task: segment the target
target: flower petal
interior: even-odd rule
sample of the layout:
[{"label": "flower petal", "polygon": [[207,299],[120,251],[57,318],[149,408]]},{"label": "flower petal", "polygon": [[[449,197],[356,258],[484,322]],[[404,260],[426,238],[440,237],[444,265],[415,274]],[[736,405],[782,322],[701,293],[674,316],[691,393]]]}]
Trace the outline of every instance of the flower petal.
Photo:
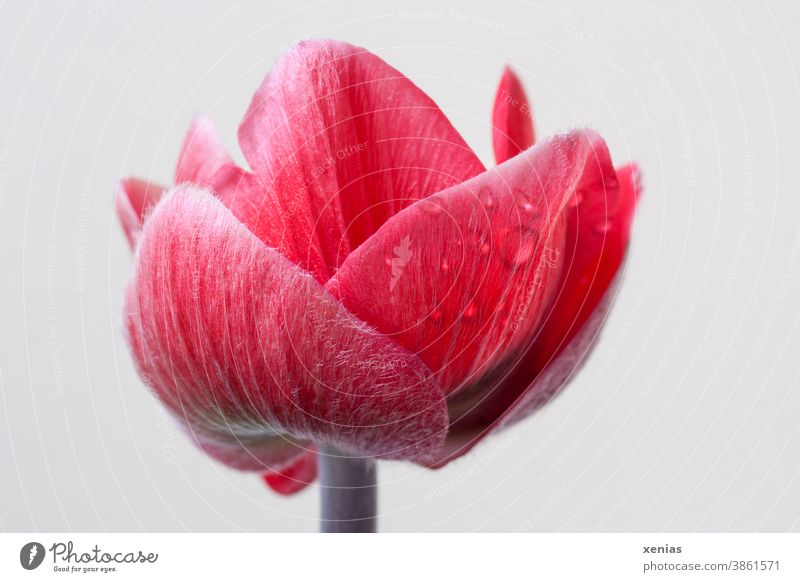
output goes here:
[{"label": "flower petal", "polygon": [[317,477],[317,459],[316,452],[312,450],[298,456],[285,466],[278,470],[265,473],[263,477],[268,486],[278,493],[285,495],[290,495],[300,491],[315,481]]},{"label": "flower petal", "polygon": [[227,152],[216,128],[210,118],[204,115],[199,115],[192,123],[182,146],[175,172],[175,183],[191,182],[203,186],[208,186],[219,168],[228,164],[233,164],[233,160]]},{"label": "flower petal", "polygon": [[576,198],[577,204],[569,208],[564,267],[558,296],[543,326],[530,347],[514,369],[500,382],[489,390],[458,395],[449,403],[451,430],[441,458],[435,465],[440,466],[466,452],[490,432],[523,419],[551,400],[580,369],[592,350],[616,291],[627,246],[636,200],[639,194],[638,171],[635,165],[626,166],[614,173],[611,169],[611,161],[605,146],[599,142],[594,145],[596,162],[588,164]]},{"label": "flower petal", "polygon": [[[352,452],[376,457],[420,459],[430,458],[442,444],[448,423],[442,392],[420,360],[353,317],[307,273],[255,238],[212,194],[189,187],[178,187],[159,204],[148,220],[140,240],[135,275],[126,301],[127,331],[139,370],[167,407],[194,432],[203,448],[234,467],[263,470],[289,460],[289,446],[301,445],[303,440],[326,441]],[[275,447],[280,440],[287,446]]]},{"label": "flower petal", "polygon": [[535,134],[532,113],[528,100],[521,82],[512,69],[507,66],[504,71],[497,90],[494,103],[492,136],[495,159],[498,165],[515,156],[535,143]]},{"label": "flower petal", "polygon": [[274,225],[262,223],[262,216],[284,216],[286,230],[276,236],[290,239],[294,257],[320,257],[322,266],[301,262],[321,283],[328,279],[352,249],[363,243],[390,217],[413,202],[483,172],[483,166],[435,103],[407,78],[369,51],[338,41],[314,40],[300,43],[280,59],[256,93],[239,130],[239,141],[245,156],[264,188],[265,194],[240,218],[261,240],[267,240]]},{"label": "flower petal", "polygon": [[165,189],[161,186],[136,178],[127,178],[118,182],[115,197],[115,205],[119,219],[131,249],[135,248],[137,240],[146,216],[161,197]]},{"label": "flower petal", "polygon": [[376,234],[351,254],[327,287],[353,313],[416,354],[429,366],[447,395],[496,382],[530,342],[543,314],[549,309],[560,275],[565,227],[564,212],[589,162],[593,140],[600,138],[590,131],[579,131],[549,139],[513,159],[469,181],[422,200],[393,217]]}]

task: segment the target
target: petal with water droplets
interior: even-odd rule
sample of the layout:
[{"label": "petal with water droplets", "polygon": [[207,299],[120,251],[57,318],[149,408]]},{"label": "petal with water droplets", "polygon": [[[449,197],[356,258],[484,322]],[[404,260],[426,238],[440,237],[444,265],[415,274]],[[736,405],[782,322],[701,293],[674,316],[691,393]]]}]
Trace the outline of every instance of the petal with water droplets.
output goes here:
[{"label": "petal with water droplets", "polygon": [[[327,287],[348,309],[417,355],[429,366],[448,395],[489,381],[513,363],[536,330],[543,314],[548,310],[560,277],[565,231],[564,211],[580,180],[592,150],[591,145],[597,134],[578,131],[546,140],[517,157],[473,179],[418,202],[390,219],[376,234],[349,256]],[[401,240],[408,240],[410,249],[407,257],[399,257],[395,250]]]},{"label": "petal with water droplets", "polygon": [[500,381],[493,385],[459,395],[450,401],[451,430],[437,467],[463,454],[490,432],[524,418],[551,400],[581,367],[594,346],[615,292],[628,241],[630,227],[639,190],[635,166],[626,166],[615,173],[606,147],[601,141],[595,140],[573,203],[568,205],[564,263],[556,299],[533,342],[514,368]]}]

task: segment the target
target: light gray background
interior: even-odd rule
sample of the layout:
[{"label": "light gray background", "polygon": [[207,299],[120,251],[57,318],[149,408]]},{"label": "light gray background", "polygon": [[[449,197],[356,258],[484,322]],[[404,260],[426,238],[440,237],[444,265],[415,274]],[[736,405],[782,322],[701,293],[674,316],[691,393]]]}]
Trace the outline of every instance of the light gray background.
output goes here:
[{"label": "light gray background", "polygon": [[209,112],[240,161],[235,130],[253,92],[280,52],[304,36],[331,36],[368,47],[392,63],[432,95],[483,159],[491,163],[489,122],[493,92],[504,63],[513,63],[529,90],[540,135],[589,124],[606,136],[616,161],[639,160],[646,182],[624,283],[598,350],[572,386],[550,407],[437,473],[399,462],[380,466],[382,530],[625,531],[800,530],[800,335],[797,330],[800,301],[800,109],[798,11],[796,2],[433,2],[275,3],[92,1],[2,3],[0,10],[0,530],[316,530],[317,487],[287,500],[268,491],[257,477],[226,469],[203,456],[169,421],[134,373],[120,330],[121,295],[132,263],[111,202],[115,179],[132,173],[168,184],[185,130],[195,113]]}]

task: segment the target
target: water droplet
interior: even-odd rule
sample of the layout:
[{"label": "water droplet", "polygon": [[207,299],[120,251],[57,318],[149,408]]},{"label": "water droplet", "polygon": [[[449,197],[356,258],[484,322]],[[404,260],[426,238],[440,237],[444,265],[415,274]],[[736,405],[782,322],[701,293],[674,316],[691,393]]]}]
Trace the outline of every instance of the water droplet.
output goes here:
[{"label": "water droplet", "polygon": [[484,187],[480,190],[478,197],[483,204],[486,208],[491,208],[495,205],[495,201],[491,189]]},{"label": "water droplet", "polygon": [[436,215],[441,213],[443,209],[438,203],[430,201],[424,201],[422,208],[430,214]]},{"label": "water droplet", "polygon": [[390,257],[386,257],[385,259],[385,263],[389,266],[391,266],[392,262],[392,259]]},{"label": "water droplet", "polygon": [[503,228],[499,229],[496,234],[495,243],[505,260],[513,265],[518,265],[524,263],[530,259],[536,249],[538,242],[538,232],[534,229],[530,229],[527,227]]},{"label": "water droplet", "polygon": [[477,308],[474,303],[470,302],[467,306],[464,312],[464,316],[469,318],[476,314]]},{"label": "water droplet", "polygon": [[516,254],[513,260],[516,264],[521,264],[529,260],[533,254],[535,247],[535,241],[530,238],[526,238],[519,242],[521,243],[517,249]]},{"label": "water droplet", "polygon": [[573,208],[577,206],[583,202],[584,196],[584,190],[577,190],[573,197],[570,200],[568,205]]},{"label": "water droplet", "polygon": [[594,225],[593,229],[596,233],[601,234],[606,234],[612,229],[613,225],[613,220],[608,219],[598,224]]},{"label": "water droplet", "polygon": [[490,245],[488,244],[483,244],[480,250],[481,254],[485,256],[489,254],[490,250]]},{"label": "water droplet", "polygon": [[449,263],[445,260],[444,259],[441,263],[440,268],[443,273],[447,273],[449,270]]},{"label": "water droplet", "polygon": [[532,213],[534,209],[533,205],[528,202],[527,202],[523,204],[523,210],[528,214]]}]

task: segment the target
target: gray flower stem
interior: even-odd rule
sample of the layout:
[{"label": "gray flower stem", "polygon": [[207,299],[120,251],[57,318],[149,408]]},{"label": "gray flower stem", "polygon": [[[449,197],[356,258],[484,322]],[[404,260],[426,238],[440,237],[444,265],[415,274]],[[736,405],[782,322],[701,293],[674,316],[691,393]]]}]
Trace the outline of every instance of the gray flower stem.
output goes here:
[{"label": "gray flower stem", "polygon": [[321,510],[320,531],[324,533],[335,533],[339,532],[358,533],[375,532],[377,523],[377,471],[374,459],[355,456],[343,452],[331,445],[322,445],[319,449],[319,474],[321,494]]}]

